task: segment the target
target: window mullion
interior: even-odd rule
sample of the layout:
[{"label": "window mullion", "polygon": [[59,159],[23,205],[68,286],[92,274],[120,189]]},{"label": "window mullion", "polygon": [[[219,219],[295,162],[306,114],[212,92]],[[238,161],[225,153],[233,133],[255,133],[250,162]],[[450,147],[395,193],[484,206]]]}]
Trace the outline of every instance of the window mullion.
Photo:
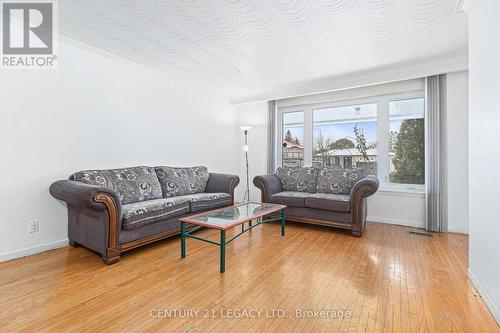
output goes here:
[{"label": "window mullion", "polygon": [[277,115],[278,115],[276,124],[277,126],[277,134],[275,140],[277,154],[275,161],[276,165],[275,164],[275,169],[276,169],[281,166],[282,166],[282,161],[283,149],[282,145],[283,135],[283,111],[278,109]]},{"label": "window mullion", "polygon": [[377,158],[377,165],[378,177],[382,182],[384,184],[388,184],[389,180],[389,170],[390,166],[389,159],[389,135],[390,131],[389,120],[389,103],[388,98],[384,96],[378,100],[378,129]]},{"label": "window mullion", "polygon": [[313,146],[313,112],[312,108],[306,108],[304,111],[304,166],[312,166]]}]

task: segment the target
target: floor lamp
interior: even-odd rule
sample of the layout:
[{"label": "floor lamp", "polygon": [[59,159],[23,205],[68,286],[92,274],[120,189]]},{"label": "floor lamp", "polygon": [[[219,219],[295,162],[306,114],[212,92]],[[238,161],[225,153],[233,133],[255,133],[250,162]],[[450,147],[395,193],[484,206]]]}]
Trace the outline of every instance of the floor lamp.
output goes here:
[{"label": "floor lamp", "polygon": [[249,171],[248,152],[249,148],[248,143],[248,131],[252,128],[249,126],[240,126],[240,129],[243,131],[244,135],[244,142],[243,151],[245,152],[246,172],[246,185],[244,197],[243,201],[249,202],[250,200],[249,176]]}]

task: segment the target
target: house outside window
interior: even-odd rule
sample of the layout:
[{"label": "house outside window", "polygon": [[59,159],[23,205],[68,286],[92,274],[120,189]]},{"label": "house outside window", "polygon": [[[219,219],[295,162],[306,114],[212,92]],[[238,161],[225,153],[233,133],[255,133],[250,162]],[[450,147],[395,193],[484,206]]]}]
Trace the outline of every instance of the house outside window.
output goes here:
[{"label": "house outside window", "polygon": [[282,159],[282,165],[287,167],[304,166],[304,150],[303,146],[304,128],[304,111],[294,112],[284,113],[282,117],[282,133],[284,133],[281,143]]},{"label": "house outside window", "polygon": [[375,175],[377,167],[376,165],[377,127],[377,103],[368,103],[370,104],[344,106],[327,108],[313,109],[313,165],[319,166],[332,165],[330,160],[334,158],[338,161],[342,160],[342,163],[334,163],[340,168],[349,169],[362,167],[366,168],[369,174]]}]

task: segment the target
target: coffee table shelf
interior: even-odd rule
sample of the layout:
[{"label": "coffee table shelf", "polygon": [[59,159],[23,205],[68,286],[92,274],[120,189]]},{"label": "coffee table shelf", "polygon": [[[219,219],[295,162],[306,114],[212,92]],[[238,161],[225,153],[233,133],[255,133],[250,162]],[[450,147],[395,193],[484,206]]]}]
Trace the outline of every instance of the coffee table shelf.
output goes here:
[{"label": "coffee table shelf", "polygon": [[[220,272],[225,273],[225,248],[227,244],[248,231],[262,224],[274,221],[281,221],[281,235],[285,237],[285,210],[286,206],[274,204],[249,202],[240,204],[186,217],[180,219],[181,229],[181,258],[186,258],[186,239],[191,238],[206,242],[220,247]],[[193,235],[194,232],[204,227],[212,228],[220,230],[220,241],[218,242]],[[241,224],[241,232],[226,240],[226,230]],[[186,223],[197,225],[198,226],[187,231],[186,228]],[[281,211],[280,216],[268,216],[277,212]],[[248,227],[244,227],[248,221]],[[257,222],[253,223],[254,219]]]}]

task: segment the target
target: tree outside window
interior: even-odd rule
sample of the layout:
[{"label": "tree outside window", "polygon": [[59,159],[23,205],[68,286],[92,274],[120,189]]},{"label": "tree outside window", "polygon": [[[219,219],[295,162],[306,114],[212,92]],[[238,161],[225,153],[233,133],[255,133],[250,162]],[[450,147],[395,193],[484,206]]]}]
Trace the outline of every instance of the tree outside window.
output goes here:
[{"label": "tree outside window", "polygon": [[391,183],[412,184],[425,184],[425,149],[424,98],[406,100],[390,102],[389,104],[390,126],[391,130],[389,139],[390,155],[390,167],[389,180]]}]

